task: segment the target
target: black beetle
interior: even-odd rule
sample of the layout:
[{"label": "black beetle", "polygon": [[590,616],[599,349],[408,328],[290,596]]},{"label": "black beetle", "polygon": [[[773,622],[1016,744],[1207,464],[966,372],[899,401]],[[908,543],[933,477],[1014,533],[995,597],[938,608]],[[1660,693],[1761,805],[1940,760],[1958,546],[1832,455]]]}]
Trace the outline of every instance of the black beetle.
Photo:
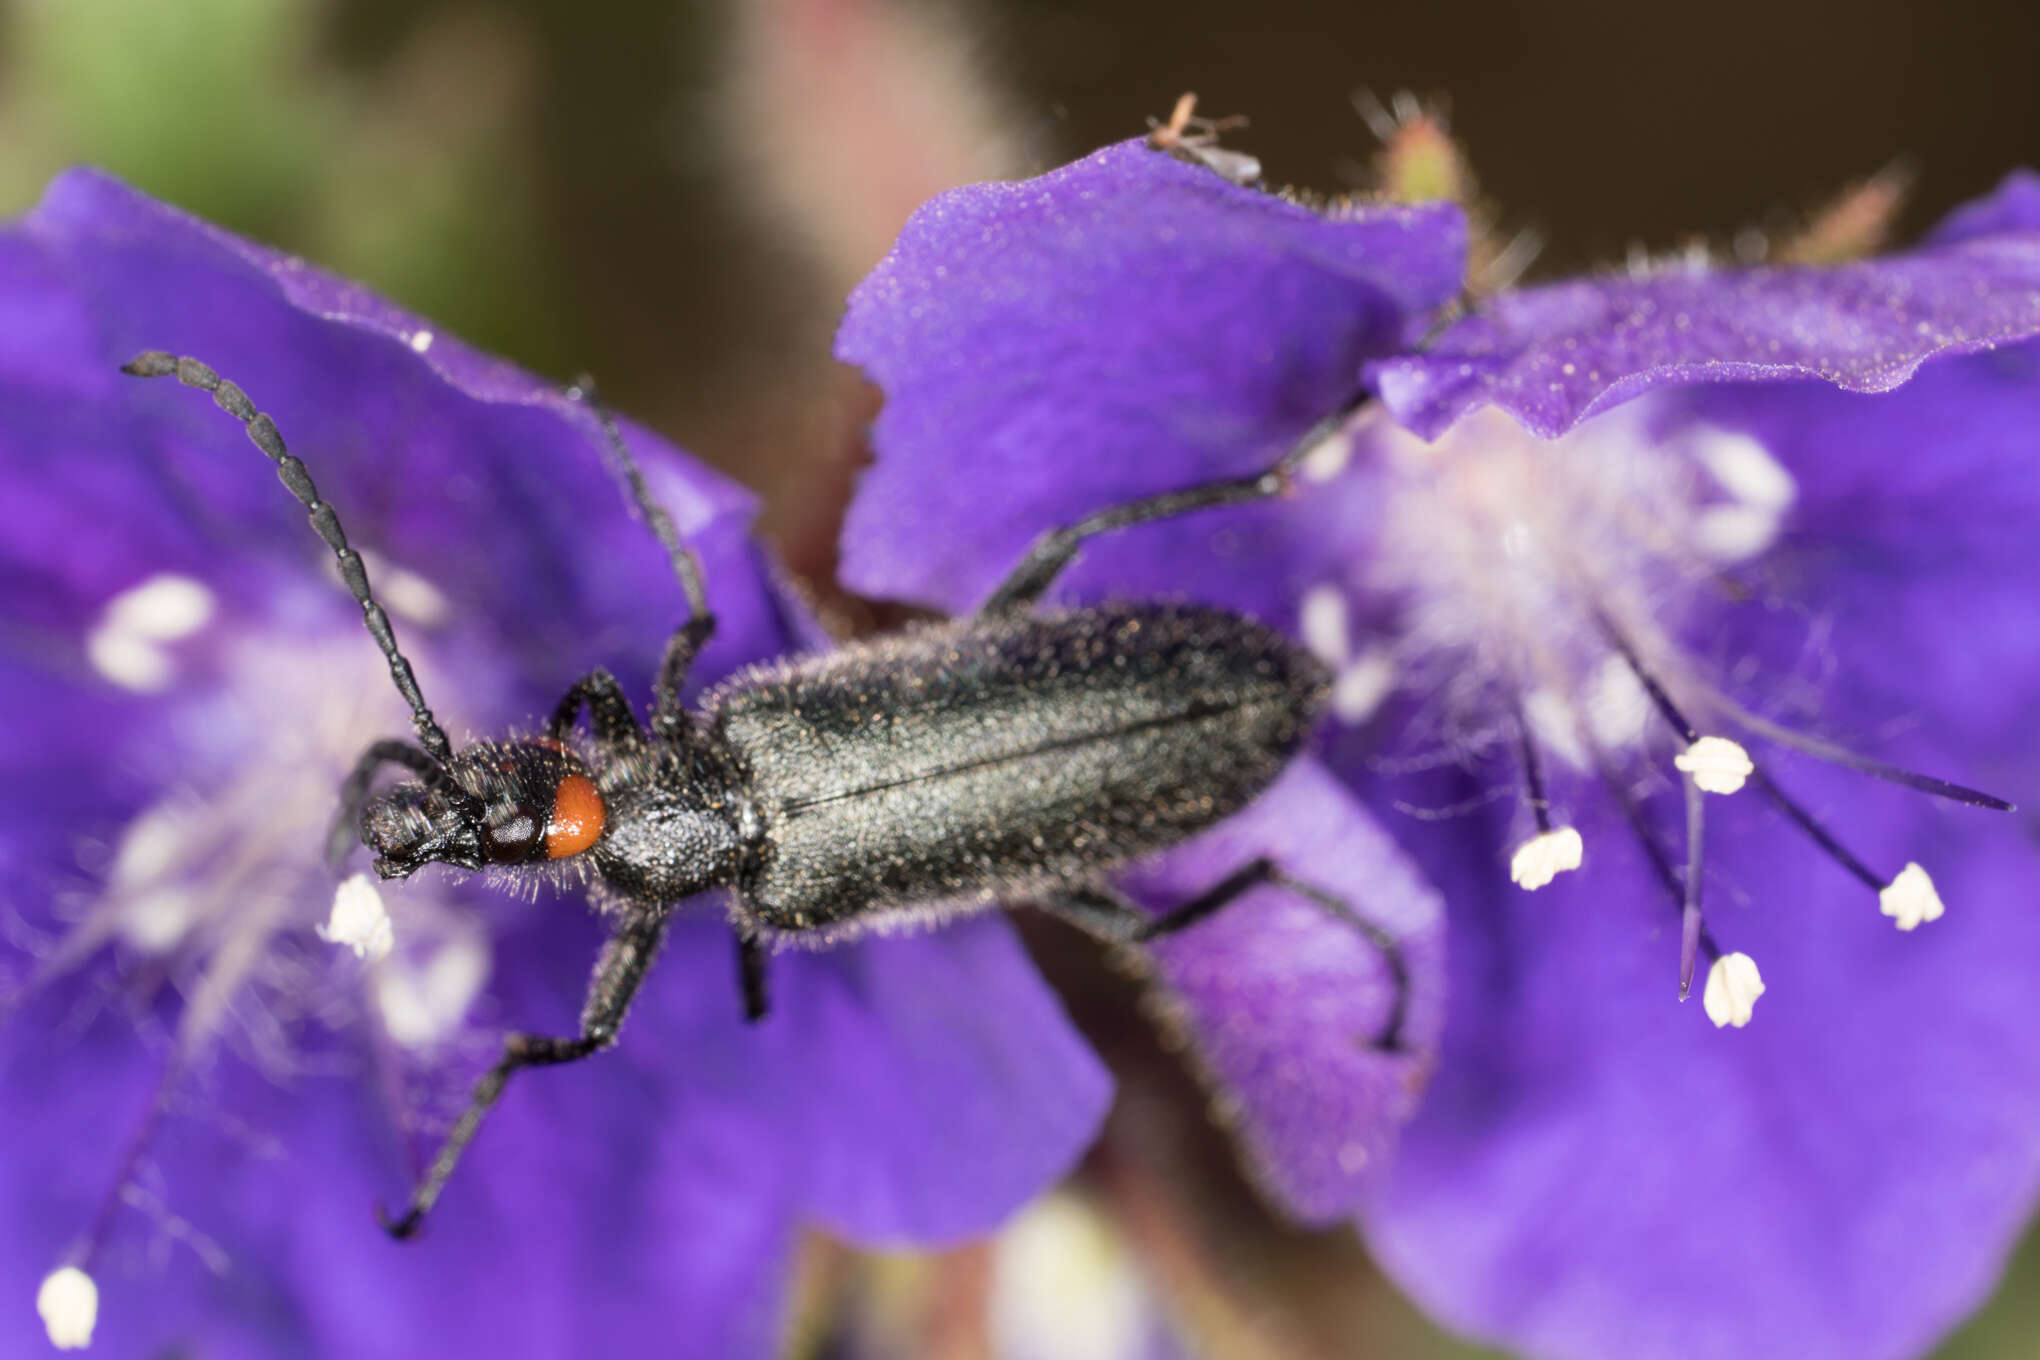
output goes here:
[{"label": "black beetle", "polygon": [[[1396,939],[1336,898],[1259,858],[1161,917],[1142,911],[1109,886],[1112,869],[1177,843],[1239,810],[1269,786],[1305,740],[1327,697],[1328,674],[1305,649],[1255,621],[1215,608],[1135,601],[1044,613],[1033,606],[1088,537],[1144,522],[1282,495],[1301,461],[1350,419],[1358,400],[1327,417],[1264,473],[1139,499],[1045,533],[976,614],[744,671],[707,693],[691,713],[679,703],[685,677],[715,627],[698,561],[650,493],[614,422],[597,406],[613,470],[668,554],[691,612],[667,646],[646,731],[614,677],[598,669],[570,688],[537,738],[475,742],[456,752],[427,706],[337,519],[274,426],[240,389],[198,361],[150,350],[123,367],[135,377],[176,376],[242,422],[330,547],[412,713],[418,740],[373,743],[345,782],[331,855],[337,861],[360,836],[382,878],[406,877],[428,863],[543,873],[584,855],[618,926],[594,968],[577,1036],[511,1035],[390,1232],[409,1237],[436,1201],[483,1117],[516,1069],[578,1060],[610,1045],[659,948],[675,903],[714,888],[730,892],[747,1014],[766,1015],[765,947],[776,938],[830,939],[910,916],[982,909],[1004,898],[1034,902],[1109,940],[1133,945],[1190,926],[1261,884],[1280,884],[1354,926],[1382,952],[1398,991],[1378,1046],[1398,1049],[1407,1003],[1407,973]],[[414,776],[371,796],[372,777],[387,764]],[[569,740],[585,706],[594,734],[586,753]]]}]

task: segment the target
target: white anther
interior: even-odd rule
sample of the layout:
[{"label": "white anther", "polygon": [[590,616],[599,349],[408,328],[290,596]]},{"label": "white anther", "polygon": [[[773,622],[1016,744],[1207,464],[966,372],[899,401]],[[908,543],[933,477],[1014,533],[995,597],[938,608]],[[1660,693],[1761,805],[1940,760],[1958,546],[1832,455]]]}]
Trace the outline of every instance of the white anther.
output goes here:
[{"label": "white anther", "polygon": [[417,353],[422,355],[427,352],[433,343],[435,338],[434,332],[428,329],[420,329],[410,336],[408,342],[411,348]]},{"label": "white anther", "polygon": [[1336,669],[1344,666],[1349,658],[1350,640],[1348,625],[1349,606],[1344,591],[1334,585],[1323,583],[1309,588],[1300,604],[1299,625],[1302,639],[1310,652],[1328,666]]},{"label": "white anther", "polygon": [[402,959],[381,973],[377,980],[376,997],[386,1030],[394,1042],[408,1049],[428,1049],[455,1034],[486,982],[491,964],[489,949],[478,931],[452,934],[420,968]]},{"label": "white anther", "polygon": [[1755,1002],[1766,990],[1756,965],[1749,955],[1734,951],[1715,960],[1709,971],[1703,995],[1703,1006],[1708,1017],[1717,1027],[1743,1027],[1750,1022]]},{"label": "white anther", "polygon": [[1539,747],[1575,770],[1590,769],[1590,756],[1582,739],[1580,725],[1570,704],[1557,692],[1546,686],[1530,690],[1522,699],[1523,714]]},{"label": "white anther", "polygon": [[1543,832],[1520,845],[1512,856],[1510,867],[1513,882],[1527,890],[1536,890],[1550,883],[1558,873],[1579,869],[1583,858],[1583,840],[1576,828],[1566,826]]},{"label": "white anther", "polygon": [[1922,923],[1939,919],[1944,914],[1944,906],[1930,877],[1917,862],[1908,862],[1896,877],[1878,893],[1882,913],[1893,918],[1899,930],[1910,931]]},{"label": "white anther", "polygon": [[379,961],[390,953],[394,943],[393,927],[379,892],[366,874],[358,872],[341,883],[336,891],[328,921],[316,927],[318,936],[327,942],[352,949],[358,957]]},{"label": "white anther", "polygon": [[1297,467],[1305,480],[1323,483],[1336,478],[1350,463],[1354,443],[1353,434],[1349,429],[1342,429],[1319,441],[1300,460]]},{"label": "white anther", "polygon": [[1346,723],[1358,723],[1372,716],[1395,689],[1396,673],[1394,663],[1385,649],[1370,646],[1337,673],[1332,687],[1331,706],[1336,717]]},{"label": "white anther", "polygon": [[189,636],[205,626],[214,614],[215,600],[211,589],[193,578],[172,574],[157,574],[110,600],[104,610],[102,626],[157,641],[174,641]]},{"label": "white anther", "polygon": [[96,1325],[99,1299],[96,1283],[89,1274],[75,1266],[63,1266],[43,1278],[36,1297],[36,1309],[44,1324],[51,1344],[62,1351],[88,1348]]},{"label": "white anther", "polygon": [[1691,435],[1695,451],[1730,497],[1750,507],[1782,514],[1795,501],[1798,488],[1790,472],[1759,442],[1748,435],[1713,429],[1700,429]]},{"label": "white anther", "polygon": [[1587,686],[1583,707],[1588,728],[1597,743],[1606,750],[1621,750],[1635,745],[1643,738],[1652,714],[1651,699],[1632,666],[1619,655],[1610,655],[1604,659]]},{"label": "white anther", "polygon": [[1741,789],[1755,768],[1745,748],[1731,739],[1715,736],[1702,736],[1674,759],[1675,767],[1690,776],[1696,786],[1704,792],[1724,795],[1734,793]]},{"label": "white anther", "polygon": [[1757,556],[1770,548],[1777,538],[1783,520],[1775,511],[1746,505],[1719,505],[1705,508],[1694,519],[1693,536],[1696,547],[1709,558],[1723,562],[1741,562]]},{"label": "white anther", "polygon": [[[428,579],[417,573],[392,562],[371,550],[363,550],[360,554],[377,596],[392,615],[433,629],[444,623],[451,612],[451,605],[446,596]],[[328,573],[335,581],[339,579],[337,564],[328,561]]]},{"label": "white anther", "polygon": [[174,680],[175,666],[162,644],[178,641],[200,630],[213,617],[215,602],[212,590],[193,578],[171,574],[157,574],[110,600],[86,640],[87,657],[102,675],[125,688],[144,693],[160,692]]},{"label": "white anther", "polygon": [[[1127,1250],[1108,1219],[1070,1192],[1059,1190],[1035,1202],[993,1241],[988,1323],[995,1353],[1010,1360],[1103,1360],[1142,1352],[1154,1306]],[[1042,1308],[1042,1299],[1056,1299],[1055,1307]]]}]

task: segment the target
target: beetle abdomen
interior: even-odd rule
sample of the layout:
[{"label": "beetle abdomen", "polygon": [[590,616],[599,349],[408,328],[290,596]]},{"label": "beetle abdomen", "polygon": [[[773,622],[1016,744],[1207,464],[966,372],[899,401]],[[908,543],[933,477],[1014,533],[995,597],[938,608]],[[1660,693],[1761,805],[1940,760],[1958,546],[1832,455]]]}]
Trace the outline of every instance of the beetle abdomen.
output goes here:
[{"label": "beetle abdomen", "polygon": [[741,887],[763,921],[785,931],[827,925],[866,912],[1079,882],[1139,854],[1173,844],[1240,809],[1273,780],[1301,742],[1325,693],[1325,671],[1292,641],[1240,616],[1209,608],[1124,603],[1057,614],[1023,613],[955,620],[752,672],[707,697],[703,708],[718,734],[749,768],[770,851]]}]

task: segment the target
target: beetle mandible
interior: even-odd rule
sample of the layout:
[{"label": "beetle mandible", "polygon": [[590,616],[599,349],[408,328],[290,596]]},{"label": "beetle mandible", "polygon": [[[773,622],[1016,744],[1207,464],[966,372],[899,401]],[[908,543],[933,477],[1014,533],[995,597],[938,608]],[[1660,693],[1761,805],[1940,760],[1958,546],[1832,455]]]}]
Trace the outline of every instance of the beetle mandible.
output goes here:
[{"label": "beetle mandible", "polygon": [[[596,669],[569,688],[536,738],[476,741],[456,750],[432,714],[338,519],[271,421],[241,389],[198,360],[148,350],[123,367],[134,377],[174,376],[241,421],[329,546],[412,715],[417,740],[373,742],[344,782],[329,856],[337,863],[359,836],[383,879],[407,877],[429,863],[540,875],[583,856],[616,925],[593,970],[576,1036],[510,1035],[389,1232],[409,1238],[434,1206],[485,1115],[518,1069],[577,1061],[610,1046],[659,949],[676,903],[713,889],[727,890],[747,1016],[765,1017],[767,947],[782,940],[822,943],[905,918],[981,909],[1005,899],[1034,902],[1106,940],[1136,946],[1197,923],[1264,883],[1290,890],[1361,932],[1383,956],[1396,992],[1378,1047],[1401,1047],[1408,977],[1397,939],[1339,898],[1257,858],[1163,915],[1148,914],[1110,886],[1111,871],[1183,840],[1240,810],[1270,785],[1303,743],[1327,698],[1329,675],[1301,645],[1235,612],[1186,604],[1123,602],[1046,612],[1035,605],[1087,538],[1143,523],[1282,495],[1302,460],[1351,419],[1359,397],[1327,416],[1264,472],[1137,499],[1043,533],[976,613],[741,671],[685,708],[679,699],[690,667],[716,628],[700,563],[650,492],[613,418],[577,388],[602,426],[604,454],[630,501],[664,548],[690,611],[664,650],[647,729],[612,674]],[[375,793],[372,781],[386,765],[409,776]],[[593,743],[576,744],[584,708]]]}]

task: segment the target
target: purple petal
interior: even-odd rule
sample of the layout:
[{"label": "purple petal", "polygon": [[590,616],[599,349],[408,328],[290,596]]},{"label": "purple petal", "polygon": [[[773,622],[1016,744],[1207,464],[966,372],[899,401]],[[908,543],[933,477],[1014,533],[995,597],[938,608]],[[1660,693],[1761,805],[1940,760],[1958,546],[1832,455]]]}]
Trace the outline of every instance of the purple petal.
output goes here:
[{"label": "purple petal", "polygon": [[772,964],[777,1011],[749,1042],[730,1046],[740,1061],[769,1070],[780,1092],[781,1126],[829,1133],[787,1140],[784,1156],[803,1168],[804,1208],[824,1225],[861,1243],[956,1242],[985,1232],[1070,1169],[1101,1124],[1112,1094],[1109,1076],[1070,1026],[1057,999],[1040,985],[1006,921],[982,918],[933,934],[870,940],[838,959],[788,950]]},{"label": "purple petal", "polygon": [[[1386,359],[1370,368],[1378,393],[1398,421],[1429,439],[1477,406],[1498,405],[1538,435],[1553,438],[1589,416],[1666,384],[1819,378],[1852,392],[1885,392],[1899,385],[1934,355],[1969,353],[2040,333],[2040,230],[2021,228],[1987,236],[1969,235],[1910,254],[1822,268],[1737,269],[1673,266],[1645,277],[1607,276],[1514,291],[1489,300],[1482,311],[1450,328],[1421,354]],[[2015,183],[2003,204],[2027,193]]]},{"label": "purple petal", "polygon": [[[844,580],[856,589],[962,612],[984,596],[1036,533],[1106,504],[1264,466],[1314,422],[1357,391],[1361,361],[1400,347],[1460,284],[1465,227],[1452,207],[1351,209],[1325,216],[1128,142],[1030,182],[977,185],[939,197],[914,216],[892,253],[853,295],[836,349],[885,389],[886,403],[871,434],[878,462],[865,473],[846,525]],[[1084,571],[1112,580],[1118,545],[1104,541],[1087,551]]]},{"label": "purple petal", "polygon": [[1955,209],[1925,238],[1928,245],[1950,245],[1967,240],[2009,233],[2040,230],[2040,175],[2030,170],[2018,170],[2008,174],[1992,193]]},{"label": "purple petal", "polygon": [[[1302,760],[1252,807],[1128,879],[1129,885],[1157,912],[1181,905],[1259,856],[1270,857],[1291,874],[1344,900],[1351,910],[1398,941],[1407,978],[1399,985],[1384,954],[1361,931],[1281,887],[1258,887],[1236,904],[1153,945],[1157,1006],[1216,1088],[1218,1107],[1238,1132],[1255,1178],[1298,1220],[1322,1224],[1351,1214],[1389,1163],[1397,1134],[1418,1103],[1443,1021],[1443,909],[1435,893],[1340,784],[1313,761]],[[1406,1007],[1395,1052],[1381,1047],[1400,992]]]}]

